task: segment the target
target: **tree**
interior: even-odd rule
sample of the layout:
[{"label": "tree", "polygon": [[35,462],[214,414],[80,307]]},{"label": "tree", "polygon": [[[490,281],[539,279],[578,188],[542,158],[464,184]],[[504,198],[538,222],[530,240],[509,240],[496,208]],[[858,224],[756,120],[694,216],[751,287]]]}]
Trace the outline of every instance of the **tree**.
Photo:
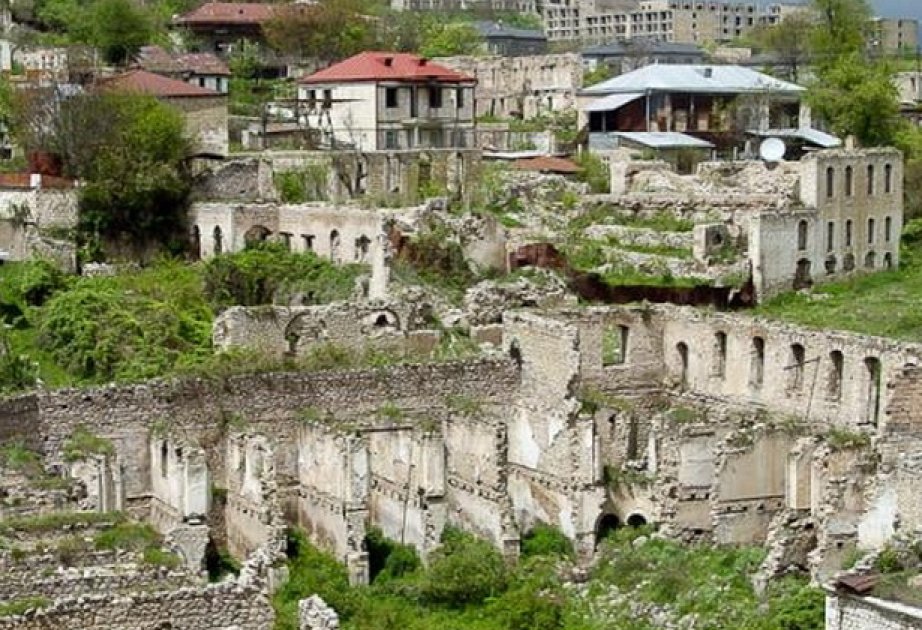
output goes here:
[{"label": "tree", "polygon": [[852,135],[863,145],[876,146],[892,144],[903,123],[899,115],[899,106],[896,90],[890,80],[890,73],[886,67],[868,61],[858,52],[836,58],[819,69],[817,79],[811,87],[807,98],[814,112],[827,122],[835,133],[843,136]]},{"label": "tree", "polygon": [[835,63],[842,56],[865,52],[866,36],[871,14],[867,0],[812,0],[812,7],[818,18],[817,27],[813,30],[812,45],[815,59],[820,66]]},{"label": "tree", "polygon": [[422,37],[418,53],[426,57],[454,56],[459,55],[475,55],[482,52],[484,40],[473,26],[467,23],[447,23],[431,18],[427,23],[421,24]]},{"label": "tree", "polygon": [[136,5],[130,0],[97,0],[92,9],[93,30],[92,43],[101,50],[106,60],[115,64],[126,64],[137,52],[140,48],[151,41],[154,31],[152,16],[144,9]]},{"label": "tree", "polygon": [[806,12],[796,12],[785,17],[783,21],[777,24],[758,29],[752,34],[752,38],[759,47],[776,55],[780,62],[787,67],[790,80],[796,83],[799,79],[800,68],[809,62],[812,50],[811,45],[816,24],[815,20]]},{"label": "tree", "polygon": [[299,58],[312,57],[328,62],[344,58],[374,47],[375,35],[372,21],[362,13],[360,4],[355,0],[320,0],[314,4],[298,3],[282,6],[263,27],[267,40],[272,47],[281,53]]}]

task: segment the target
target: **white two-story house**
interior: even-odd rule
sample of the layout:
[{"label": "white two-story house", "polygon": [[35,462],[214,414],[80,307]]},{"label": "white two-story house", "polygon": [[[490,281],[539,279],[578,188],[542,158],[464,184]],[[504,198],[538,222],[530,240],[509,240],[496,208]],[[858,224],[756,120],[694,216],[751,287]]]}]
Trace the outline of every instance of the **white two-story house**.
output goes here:
[{"label": "white two-story house", "polygon": [[319,130],[324,146],[357,148],[364,151],[439,148],[463,148],[473,146],[472,132],[474,124],[474,93],[475,79],[413,54],[385,52],[364,52],[300,79],[298,94],[302,122],[311,128]]}]

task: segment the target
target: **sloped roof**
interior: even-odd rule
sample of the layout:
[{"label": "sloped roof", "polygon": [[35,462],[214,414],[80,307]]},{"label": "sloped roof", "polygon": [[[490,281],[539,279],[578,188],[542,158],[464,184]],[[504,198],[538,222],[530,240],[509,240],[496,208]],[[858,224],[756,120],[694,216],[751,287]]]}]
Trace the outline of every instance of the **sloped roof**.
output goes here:
[{"label": "sloped roof", "polygon": [[584,89],[583,94],[596,94],[631,93],[651,91],[656,92],[715,93],[733,94],[769,92],[794,95],[804,92],[805,88],[738,65],[659,64],[651,64]]},{"label": "sloped roof", "polygon": [[116,91],[135,92],[165,98],[210,97],[225,96],[218,92],[140,69],[136,69],[103,81],[100,85],[101,89],[109,91]]},{"label": "sloped roof", "polygon": [[481,36],[485,38],[495,38],[532,39],[541,39],[546,40],[547,38],[543,30],[539,29],[528,29],[509,27],[499,22],[481,21],[475,23],[475,27]]},{"label": "sloped roof", "polygon": [[659,40],[632,40],[628,41],[615,41],[605,44],[600,44],[588,47],[583,50],[582,54],[586,56],[658,55],[691,55],[704,56],[704,50],[695,44],[674,42],[666,42]]},{"label": "sloped roof", "polygon": [[475,79],[413,54],[388,52],[363,52],[301,79],[299,83],[312,84],[373,81],[408,81],[475,82]]},{"label": "sloped roof", "polygon": [[677,148],[714,148],[713,144],[707,141],[679,132],[611,132],[611,135],[647,147],[656,149]]},{"label": "sloped roof", "polygon": [[210,53],[171,54],[158,46],[143,46],[136,57],[138,63],[143,69],[157,73],[176,74],[189,73],[201,75],[207,75],[230,76],[229,68],[221,59]]},{"label": "sloped roof", "polygon": [[262,3],[209,2],[173,20],[175,24],[184,25],[236,24],[240,25],[251,24],[258,25],[272,18],[277,5]]},{"label": "sloped roof", "polygon": [[548,173],[571,174],[579,173],[580,167],[570,160],[565,158],[550,156],[538,156],[538,157],[519,159],[514,162],[513,167],[518,170],[533,171]]}]

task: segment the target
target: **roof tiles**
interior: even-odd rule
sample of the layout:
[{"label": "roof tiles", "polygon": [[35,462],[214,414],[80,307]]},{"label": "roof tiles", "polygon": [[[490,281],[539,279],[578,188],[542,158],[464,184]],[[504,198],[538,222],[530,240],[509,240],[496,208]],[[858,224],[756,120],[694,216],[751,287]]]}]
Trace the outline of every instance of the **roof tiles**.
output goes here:
[{"label": "roof tiles", "polygon": [[164,98],[197,97],[218,97],[224,95],[215,91],[170,78],[144,70],[136,69],[100,82],[101,89],[108,91],[116,91],[135,92]]},{"label": "roof tiles", "polygon": [[175,19],[175,24],[186,25],[235,24],[253,24],[257,25],[267,21],[273,17],[277,5],[262,3],[209,2]]},{"label": "roof tiles", "polygon": [[464,82],[475,82],[474,78],[460,73],[416,55],[405,53],[381,52],[363,52],[301,79],[299,83],[312,84],[372,81],[393,81],[416,82],[434,81],[459,83]]}]

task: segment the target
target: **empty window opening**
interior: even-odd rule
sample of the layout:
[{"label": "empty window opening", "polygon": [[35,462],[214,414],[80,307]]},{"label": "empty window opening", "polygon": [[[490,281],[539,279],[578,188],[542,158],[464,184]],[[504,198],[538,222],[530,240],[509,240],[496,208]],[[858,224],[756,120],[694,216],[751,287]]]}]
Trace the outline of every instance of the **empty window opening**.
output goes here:
[{"label": "empty window opening", "polygon": [[162,477],[166,478],[168,474],[168,468],[169,450],[167,442],[165,440],[161,442],[160,455],[160,469]]},{"label": "empty window opening", "polygon": [[428,89],[428,97],[429,107],[432,109],[437,109],[442,107],[442,87],[430,86]]},{"label": "empty window opening", "polygon": [[874,164],[867,165],[867,195],[874,195],[875,183],[874,179],[875,173]]},{"label": "empty window opening", "polygon": [[280,232],[279,235],[281,241],[284,247],[287,251],[291,251],[292,238],[293,234],[285,232]]},{"label": "empty window opening", "polygon": [[875,222],[874,218],[869,218],[867,224],[867,240],[868,244],[873,244],[875,236]]},{"label": "empty window opening", "polygon": [[864,360],[866,370],[867,388],[867,406],[866,421],[876,427],[878,424],[880,408],[881,384],[881,364],[879,359],[875,357],[869,357]]},{"label": "empty window opening", "polygon": [[271,234],[271,231],[266,227],[259,225],[254,225],[245,232],[244,237],[245,246],[252,246],[266,241]]},{"label": "empty window opening", "polygon": [[727,340],[726,333],[720,331],[715,333],[714,346],[714,375],[724,379],[726,372]]},{"label": "empty window opening", "polygon": [[892,256],[889,252],[884,255],[883,260],[883,267],[887,269],[891,269],[893,265]]},{"label": "empty window opening", "polygon": [[802,220],[798,223],[797,234],[797,242],[798,250],[804,251],[807,247],[808,237],[808,224],[806,220]]},{"label": "empty window opening", "polygon": [[609,513],[603,515],[599,520],[596,529],[596,546],[621,527],[621,523],[616,515]]},{"label": "empty window opening", "polygon": [[464,93],[464,88],[458,88],[456,91],[456,109],[463,109],[465,104]]},{"label": "empty window opening", "polygon": [[385,107],[390,109],[391,108],[397,108],[399,104],[398,88],[394,87],[385,88]]},{"label": "empty window opening", "polygon": [[853,223],[850,219],[846,221],[845,228],[845,247],[852,247],[853,231]]},{"label": "empty window opening", "polygon": [[634,513],[629,516],[627,520],[627,525],[633,528],[639,528],[647,525],[647,520],[642,514]]},{"label": "empty window opening", "polygon": [[304,251],[313,251],[314,247],[314,235],[308,235],[302,234],[302,239],[303,247]]},{"label": "empty window opening", "polygon": [[849,253],[843,257],[843,271],[848,272],[855,270],[855,258],[853,254]]},{"label": "empty window opening", "polygon": [[841,400],[844,365],[844,354],[840,351],[836,350],[831,352],[829,358],[830,362],[827,380],[827,398],[834,401]]},{"label": "empty window opening", "polygon": [[825,271],[827,275],[831,275],[836,272],[837,262],[835,255],[831,254],[825,259],[824,265]]},{"label": "empty window opening", "polygon": [[759,337],[753,337],[752,342],[750,368],[750,374],[749,381],[751,386],[755,388],[761,388],[764,378],[765,343],[763,338]]},{"label": "empty window opening", "polygon": [[891,164],[886,164],[884,169],[885,177],[884,188],[884,192],[888,194],[892,192],[893,174],[893,168]]},{"label": "empty window opening", "polygon": [[213,232],[213,252],[216,256],[223,252],[223,241],[221,228],[216,226]]},{"label": "empty window opening", "polygon": [[888,216],[889,217],[885,217],[884,228],[884,232],[885,242],[891,242],[892,236],[892,218]]},{"label": "empty window opening", "polygon": [[827,223],[827,239],[826,248],[828,252],[833,251],[834,247],[834,240],[835,224],[832,220]]},{"label": "empty window opening", "polygon": [[368,259],[370,244],[370,239],[364,235],[361,235],[355,242],[355,261],[359,263],[365,263]]},{"label": "empty window opening", "polygon": [[807,259],[800,259],[797,263],[793,284],[793,289],[798,290],[811,287],[812,285],[811,268],[811,262]]},{"label": "empty window opening", "polygon": [[826,172],[826,197],[831,199],[834,195],[834,171],[833,167],[827,167]]},{"label": "empty window opening", "polygon": [[680,372],[680,387],[684,390],[688,384],[688,360],[689,362],[688,353],[688,348],[687,344],[683,342],[679,342],[676,347],[679,362]]},{"label": "empty window opening", "polygon": [[853,169],[850,165],[845,168],[845,192],[846,196],[853,196]]},{"label": "empty window opening", "polygon": [[803,345],[794,343],[791,347],[790,364],[788,368],[790,376],[789,383],[789,389],[796,391],[802,390],[804,377],[805,355],[805,349]]},{"label": "empty window opening", "polygon": [[334,262],[340,262],[340,249],[341,241],[339,232],[336,230],[332,230],[330,234],[330,259]]},{"label": "empty window opening", "polygon": [[866,254],[864,262],[864,267],[868,269],[873,269],[876,265],[876,256],[875,252],[871,251]]},{"label": "empty window opening", "polygon": [[606,328],[603,332],[602,346],[603,366],[622,364],[626,362],[627,354],[627,346],[629,338],[629,327],[623,325],[619,325],[611,328]]},{"label": "empty window opening", "polygon": [[198,260],[201,256],[201,234],[199,226],[194,225],[192,229],[191,237],[192,243],[192,252],[194,259]]}]

